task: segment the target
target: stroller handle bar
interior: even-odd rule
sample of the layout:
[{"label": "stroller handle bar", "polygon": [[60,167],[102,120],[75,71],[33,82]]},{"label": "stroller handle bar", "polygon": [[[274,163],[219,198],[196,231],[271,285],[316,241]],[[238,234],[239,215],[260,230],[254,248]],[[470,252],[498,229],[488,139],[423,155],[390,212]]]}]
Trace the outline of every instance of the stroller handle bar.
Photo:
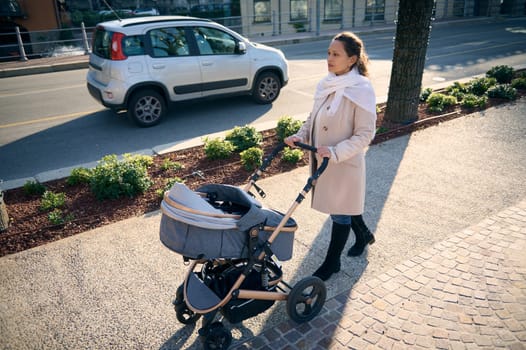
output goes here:
[{"label": "stroller handle bar", "polygon": [[[284,142],[280,142],[272,151],[263,161],[260,167],[251,175],[248,183],[244,189],[248,193],[252,185],[263,199],[266,195],[262,189],[254,183],[261,177],[262,174],[271,163],[278,154],[284,149],[286,145]],[[306,185],[303,190],[306,194],[310,190],[314,183],[321,175],[325,170],[328,165],[329,159],[328,157],[324,157],[322,163],[316,170],[308,180]],[[294,142],[294,145],[302,149],[310,151],[316,153],[318,148],[304,143],[298,142]]]}]

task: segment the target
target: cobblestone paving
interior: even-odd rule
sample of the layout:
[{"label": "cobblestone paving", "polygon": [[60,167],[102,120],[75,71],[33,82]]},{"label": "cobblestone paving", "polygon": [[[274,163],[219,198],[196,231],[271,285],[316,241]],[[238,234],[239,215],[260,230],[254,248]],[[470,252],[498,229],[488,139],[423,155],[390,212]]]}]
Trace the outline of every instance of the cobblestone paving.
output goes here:
[{"label": "cobblestone paving", "polygon": [[366,283],[357,283],[355,288],[327,301],[320,315],[308,323],[299,325],[289,321],[267,330],[246,342],[233,347],[238,350],[245,349],[471,349],[526,349],[526,200],[474,226],[454,234],[426,251],[400,264],[391,270]]}]

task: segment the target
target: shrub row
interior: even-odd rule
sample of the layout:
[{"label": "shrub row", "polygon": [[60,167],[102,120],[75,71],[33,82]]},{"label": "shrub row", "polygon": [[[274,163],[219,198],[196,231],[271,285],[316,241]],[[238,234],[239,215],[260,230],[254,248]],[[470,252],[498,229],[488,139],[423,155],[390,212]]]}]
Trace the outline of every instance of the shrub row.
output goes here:
[{"label": "shrub row", "polygon": [[496,66],[487,71],[485,77],[477,78],[471,80],[466,83],[455,82],[450,86],[445,89],[446,93],[434,92],[429,88],[423,89],[420,96],[420,101],[427,103],[427,107],[430,112],[439,113],[448,107],[458,104],[465,108],[484,108],[487,104],[489,98],[497,98],[511,100],[517,99],[517,89],[526,89],[526,76],[520,75],[514,78],[515,72],[513,68],[505,65]]},{"label": "shrub row", "polygon": [[[153,183],[148,174],[148,169],[153,163],[152,156],[124,154],[121,160],[115,155],[104,156],[93,169],[81,167],[73,169],[65,183],[70,186],[81,184],[87,184],[94,195],[98,200],[117,199],[124,197],[133,197],[143,193],[150,188]],[[225,135],[225,139],[205,139],[204,145],[205,155],[211,159],[222,159],[230,157],[235,151],[240,153],[242,165],[248,170],[252,170],[262,164],[263,151],[260,147],[263,137],[253,126],[236,127]],[[24,193],[29,196],[40,196],[40,209],[48,213],[48,218],[52,224],[63,224],[75,218],[70,214],[65,214],[62,210],[66,205],[66,194],[49,191],[43,184],[34,181],[27,181],[23,187]],[[301,127],[302,122],[287,116],[278,120],[277,133],[280,141],[296,132]],[[302,150],[286,148],[283,153],[283,160],[290,162],[297,162],[302,159],[303,154]],[[184,165],[166,158],[160,166],[163,171],[171,170],[176,172],[182,169]],[[177,182],[185,182],[181,178],[176,176],[165,180],[164,187],[156,192],[160,197]]]},{"label": "shrub row", "polygon": [[[225,138],[204,138],[204,152],[208,159],[227,159],[235,152],[239,153],[242,164],[246,170],[250,171],[255,169],[262,164],[263,156],[263,151],[260,147],[263,138],[261,133],[256,131],[254,127],[247,125],[243,127],[237,126],[226,134]],[[279,142],[283,141],[287,137],[297,132],[302,125],[302,121],[296,120],[289,116],[284,116],[279,119],[277,124],[276,131]],[[283,160],[296,163],[301,160],[303,153],[300,149],[294,152],[286,147],[283,154]]]}]

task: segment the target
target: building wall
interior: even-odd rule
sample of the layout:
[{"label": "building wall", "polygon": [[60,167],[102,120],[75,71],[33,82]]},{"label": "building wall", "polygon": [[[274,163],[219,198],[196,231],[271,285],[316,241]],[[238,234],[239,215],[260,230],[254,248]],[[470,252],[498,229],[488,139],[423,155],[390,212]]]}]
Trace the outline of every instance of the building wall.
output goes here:
[{"label": "building wall", "polygon": [[55,29],[60,28],[60,23],[57,17],[57,11],[55,5],[55,0],[19,0],[19,2],[25,11],[26,15],[26,18],[19,18],[15,19],[16,23],[24,27],[29,31],[37,31]]}]

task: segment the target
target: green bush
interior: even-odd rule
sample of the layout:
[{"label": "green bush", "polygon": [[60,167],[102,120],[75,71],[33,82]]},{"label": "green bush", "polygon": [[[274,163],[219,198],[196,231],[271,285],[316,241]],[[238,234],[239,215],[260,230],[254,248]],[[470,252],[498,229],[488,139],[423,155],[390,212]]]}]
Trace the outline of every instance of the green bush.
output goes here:
[{"label": "green bush", "polygon": [[487,93],[489,97],[494,98],[499,98],[511,100],[515,100],[517,97],[517,90],[514,88],[509,84],[499,84],[489,89]]},{"label": "green bush", "polygon": [[302,127],[303,122],[299,120],[295,120],[289,116],[282,116],[278,121],[276,131],[277,131],[278,141],[282,141],[289,136],[293,135]]},{"label": "green bush", "polygon": [[463,84],[458,82],[454,82],[452,85],[447,87],[446,91],[448,95],[453,96],[458,100],[456,101],[461,101],[464,97],[464,95],[468,93],[468,86],[465,85],[467,84]]},{"label": "green bush", "polygon": [[60,225],[73,220],[74,216],[71,214],[66,215],[66,217],[63,216],[63,211],[57,208],[52,211],[48,214],[48,219],[52,224],[56,225]]},{"label": "green bush", "polygon": [[145,155],[141,155],[137,154],[137,155],[126,154],[122,157],[124,157],[125,161],[129,162],[135,165],[135,166],[147,168],[153,165],[154,161],[152,156]]},{"label": "green bush", "polygon": [[92,170],[92,177],[90,182],[91,190],[99,200],[108,199],[116,199],[125,196],[132,197],[144,192],[151,186],[152,182],[148,175],[147,168],[145,164],[149,163],[144,156],[132,156],[126,153],[123,160],[119,161],[116,155],[108,155],[102,158],[98,165]]},{"label": "green bush", "polygon": [[234,129],[227,133],[225,139],[230,142],[234,145],[235,151],[240,152],[259,145],[262,141],[262,134],[256,131],[255,127],[247,125],[243,127],[236,126]]},{"label": "green bush", "polygon": [[161,199],[164,197],[164,193],[172,188],[175,183],[184,183],[184,180],[178,177],[175,177],[168,179],[163,187],[163,188],[157,190],[156,193]]},{"label": "green bush", "polygon": [[226,159],[231,156],[235,149],[234,145],[229,141],[224,140],[219,138],[210,139],[205,137],[204,142],[204,151],[207,158],[212,159]]},{"label": "green bush", "polygon": [[171,159],[167,158],[165,159],[164,159],[161,165],[161,169],[164,171],[171,170],[178,171],[184,168],[184,165],[179,162],[173,161]]},{"label": "green bush", "polygon": [[71,172],[69,177],[67,178],[66,183],[69,185],[75,185],[83,183],[89,183],[91,179],[92,173],[93,172],[89,169],[81,167],[77,168],[74,168]]},{"label": "green bush", "polygon": [[504,65],[500,65],[498,66],[492,67],[490,70],[486,72],[486,76],[492,78],[496,79],[496,81],[500,84],[508,84],[512,81],[514,73],[514,71],[512,67]]},{"label": "green bush", "polygon": [[431,94],[433,92],[432,88],[426,88],[421,91],[420,96],[419,98],[421,102],[426,102],[428,98]]},{"label": "green bush", "polygon": [[65,205],[66,196],[65,193],[55,193],[51,191],[45,191],[43,195],[42,194],[40,209],[43,211],[53,210],[54,209],[64,207]]},{"label": "green bush", "polygon": [[303,153],[302,149],[285,147],[282,154],[282,159],[287,162],[295,164],[299,162],[303,157]]},{"label": "green bush", "polygon": [[526,77],[518,77],[520,78],[513,79],[511,83],[511,86],[516,89],[526,90]]},{"label": "green bush", "polygon": [[457,99],[453,96],[449,96],[441,93],[433,93],[428,97],[427,102],[429,111],[434,112],[432,113],[442,112],[446,107],[454,105],[457,103]]},{"label": "green bush", "polygon": [[465,94],[461,102],[461,106],[465,108],[484,108],[487,103],[487,98],[484,94],[484,96],[477,96],[473,94]]},{"label": "green bush", "polygon": [[253,170],[260,166],[262,163],[263,154],[263,150],[257,147],[252,147],[245,150],[240,153],[241,158],[241,162],[245,169],[249,171]]},{"label": "green bush", "polygon": [[41,195],[47,190],[45,186],[42,184],[35,181],[29,180],[23,186],[23,192],[27,195]]},{"label": "green bush", "polygon": [[497,82],[495,78],[488,77],[484,77],[482,78],[478,78],[474,79],[468,83],[468,92],[472,93],[478,96],[482,96],[483,95],[493,86],[497,84]]}]

